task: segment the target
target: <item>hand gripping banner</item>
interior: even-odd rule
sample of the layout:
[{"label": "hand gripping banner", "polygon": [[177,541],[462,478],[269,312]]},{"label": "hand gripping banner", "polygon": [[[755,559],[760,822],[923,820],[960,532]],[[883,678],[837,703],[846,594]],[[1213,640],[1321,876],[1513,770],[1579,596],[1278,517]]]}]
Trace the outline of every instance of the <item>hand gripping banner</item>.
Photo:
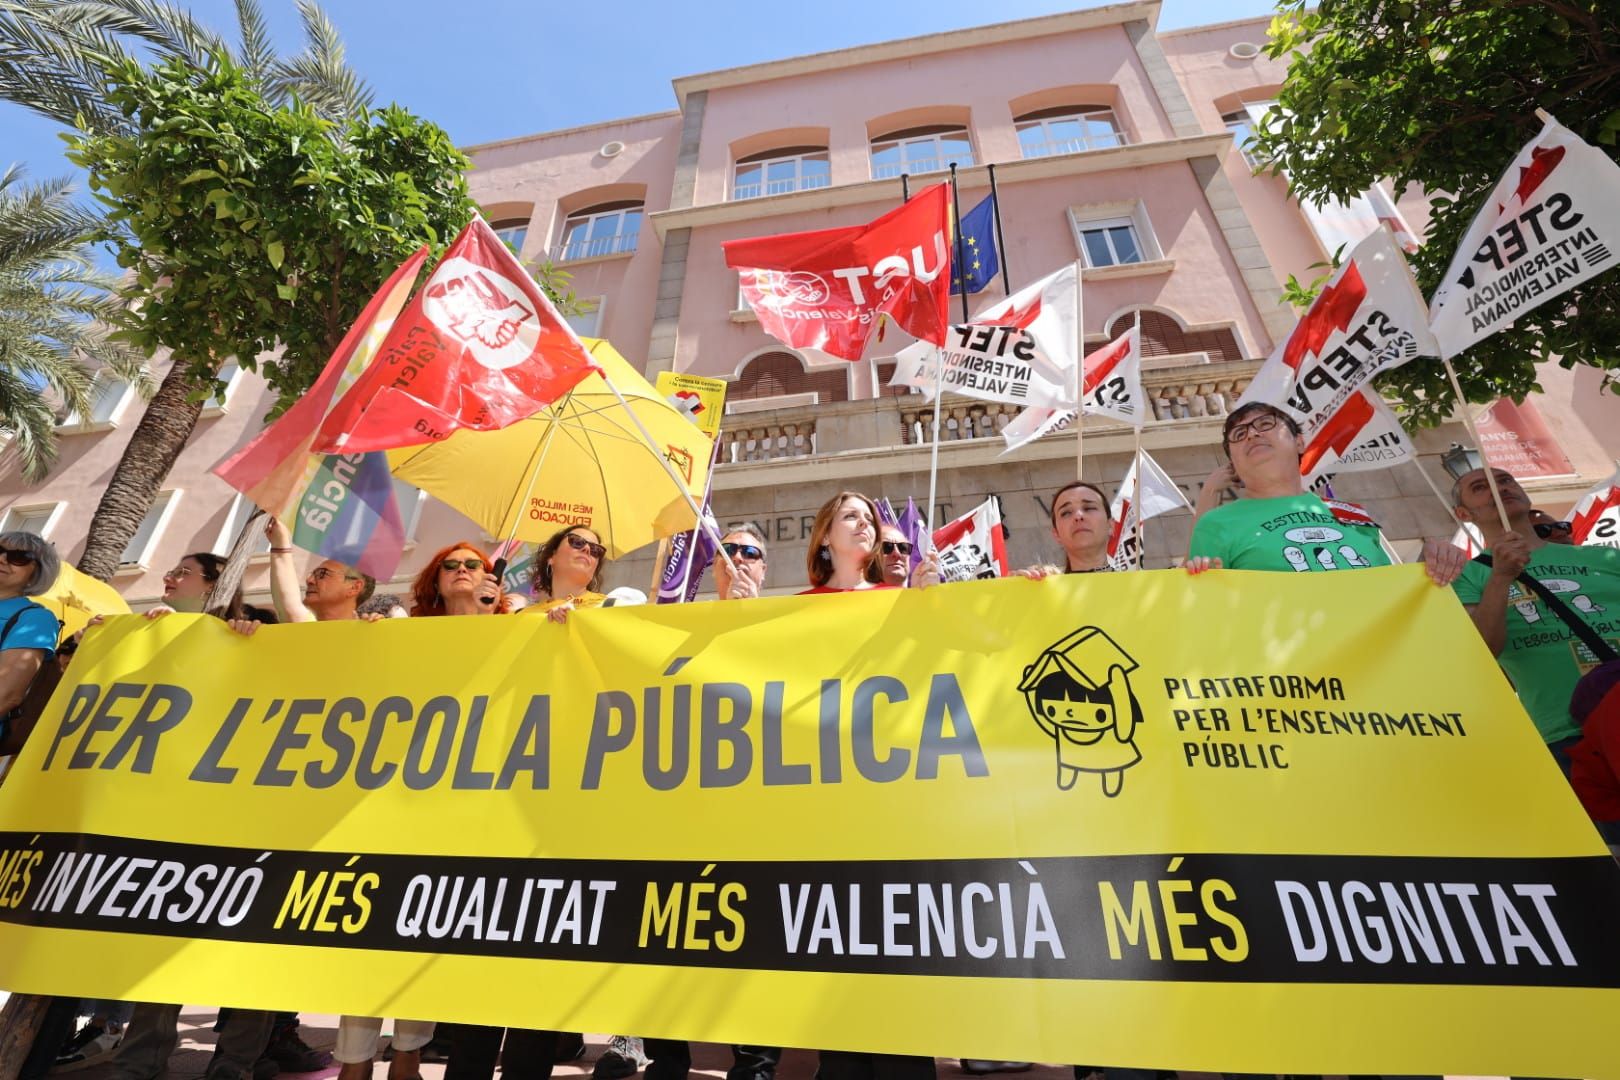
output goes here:
[{"label": "hand gripping banner", "polygon": [[454,1020],[770,1045],[1251,1073],[1453,1073],[1618,1077],[1611,1027],[1620,1002],[1620,875],[1455,598],[1412,566],[1324,575],[1152,572],[973,582],[924,590],[575,612],[565,627],[519,616],[271,626],[243,639],[208,617],[118,618],[91,633],[0,793],[0,985],[22,992]]}]

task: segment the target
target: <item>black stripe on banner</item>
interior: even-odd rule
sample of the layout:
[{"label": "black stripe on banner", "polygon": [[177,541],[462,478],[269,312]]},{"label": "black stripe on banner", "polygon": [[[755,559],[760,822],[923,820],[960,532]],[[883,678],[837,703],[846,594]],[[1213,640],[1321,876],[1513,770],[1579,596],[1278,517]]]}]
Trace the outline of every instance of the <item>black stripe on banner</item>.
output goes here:
[{"label": "black stripe on banner", "polygon": [[0,833],[0,921],[41,927],[324,947],[719,968],[1059,979],[1620,987],[1620,868],[1608,857],[1525,859],[1200,855],[886,861],[704,863],[357,854],[224,848],[93,835]]}]

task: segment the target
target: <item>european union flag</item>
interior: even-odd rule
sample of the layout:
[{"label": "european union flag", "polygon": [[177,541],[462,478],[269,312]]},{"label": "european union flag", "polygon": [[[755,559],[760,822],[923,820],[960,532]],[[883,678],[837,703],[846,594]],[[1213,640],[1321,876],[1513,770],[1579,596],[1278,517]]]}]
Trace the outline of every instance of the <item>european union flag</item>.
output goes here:
[{"label": "european union flag", "polygon": [[[994,236],[995,201],[992,195],[987,197],[960,219],[959,227],[962,243],[962,265],[954,267],[951,294],[962,294],[965,279],[967,293],[971,295],[984,289],[999,273],[999,261]],[[951,254],[954,263],[958,251],[953,247]]]}]

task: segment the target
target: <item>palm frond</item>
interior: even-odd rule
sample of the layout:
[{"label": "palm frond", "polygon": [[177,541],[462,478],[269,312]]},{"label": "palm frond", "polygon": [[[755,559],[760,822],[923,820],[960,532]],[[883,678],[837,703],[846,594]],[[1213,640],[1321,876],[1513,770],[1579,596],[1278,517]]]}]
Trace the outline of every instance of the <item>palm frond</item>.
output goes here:
[{"label": "palm frond", "polygon": [[129,58],[115,40],[56,17],[55,5],[38,0],[0,0],[0,99],[9,100],[58,123],[92,132],[124,132],[131,126],[120,112],[106,104],[104,92],[110,66]]},{"label": "palm frond", "polygon": [[276,65],[268,85],[272,94],[282,99],[297,98],[328,119],[342,121],[359,118],[370,106],[374,97],[371,88],[347,65],[344,47],[338,30],[315,0],[296,0],[304,26],[307,43],[303,52]]},{"label": "palm frond", "polygon": [[268,27],[258,0],[234,0],[240,32],[239,64],[257,84],[268,83],[275,61],[275,54]]},{"label": "palm frond", "polygon": [[187,10],[164,0],[23,0],[27,7],[48,9],[59,23],[72,26],[82,35],[108,41],[115,35],[136,39],[150,46],[162,59],[179,58],[198,68],[205,67],[212,53],[231,53],[226,42],[219,34],[200,23]]}]

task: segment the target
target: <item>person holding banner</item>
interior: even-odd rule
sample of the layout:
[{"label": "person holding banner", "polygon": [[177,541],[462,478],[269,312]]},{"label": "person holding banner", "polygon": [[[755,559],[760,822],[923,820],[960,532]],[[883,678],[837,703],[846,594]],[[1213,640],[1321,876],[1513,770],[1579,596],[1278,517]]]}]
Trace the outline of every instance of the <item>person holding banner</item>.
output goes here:
[{"label": "person holding banner", "polygon": [[1581,638],[1588,631],[1613,647],[1620,647],[1620,549],[1556,544],[1541,535],[1531,520],[1531,501],[1513,476],[1505,470],[1495,469],[1496,483],[1510,528],[1503,529],[1483,468],[1464,474],[1453,486],[1452,499],[1457,517],[1479,528],[1491,563],[1469,562],[1454,587],[1485,642],[1511,680],[1522,704],[1566,776],[1570,775],[1570,750],[1582,737],[1582,728],[1571,715],[1570,701],[1581,676],[1607,659]]},{"label": "person holding banner", "polygon": [[[1377,523],[1360,505],[1326,500],[1304,490],[1299,464],[1305,443],[1296,420],[1274,405],[1256,401],[1237,407],[1225,420],[1222,444],[1246,497],[1202,513],[1195,521],[1186,568],[1191,574],[1217,568],[1295,572],[1321,572],[1390,565]],[[1425,540],[1424,559],[1430,579],[1440,586],[1450,585],[1460,575],[1467,560],[1462,550],[1444,541]]]},{"label": "person holding banner", "polygon": [[880,529],[881,534],[879,544],[883,583],[896,587],[905,587],[910,577],[910,558],[913,548],[911,543],[897,525],[883,524]]},{"label": "person holding banner", "polygon": [[505,595],[493,573],[493,564],[487,555],[471,543],[459,542],[442,549],[429,560],[412,585],[410,616],[415,617],[454,615],[482,615],[508,612],[509,608]]},{"label": "person holding banner", "polygon": [[600,590],[606,550],[596,532],[584,524],[575,524],[556,532],[548,539],[535,556],[537,571],[535,582],[536,602],[523,610],[543,614],[555,622],[564,622],[569,611],[579,608],[601,607],[606,597]]},{"label": "person holding banner", "polygon": [[[745,527],[731,530],[723,536],[720,548],[731,561],[717,552],[713,564],[718,600],[755,598],[760,595],[767,569],[765,542],[751,529]],[[732,566],[736,566],[737,574],[732,574]]]},{"label": "person holding banner", "polygon": [[[814,595],[893,587],[884,583],[879,541],[879,514],[875,503],[865,495],[851,491],[843,491],[824,503],[813,520],[807,552],[807,573],[812,586],[798,595]],[[940,581],[938,556],[931,551],[909,576],[910,587],[922,588]]]},{"label": "person holding banner", "polygon": [[1050,515],[1053,535],[1065,554],[1065,565],[1061,568],[1049,564],[1026,568],[1015,572],[1019,576],[1037,580],[1058,574],[1105,572],[1112,569],[1107,551],[1111,528],[1109,502],[1101,488],[1086,481],[1074,481],[1059,489],[1052,498]]}]

